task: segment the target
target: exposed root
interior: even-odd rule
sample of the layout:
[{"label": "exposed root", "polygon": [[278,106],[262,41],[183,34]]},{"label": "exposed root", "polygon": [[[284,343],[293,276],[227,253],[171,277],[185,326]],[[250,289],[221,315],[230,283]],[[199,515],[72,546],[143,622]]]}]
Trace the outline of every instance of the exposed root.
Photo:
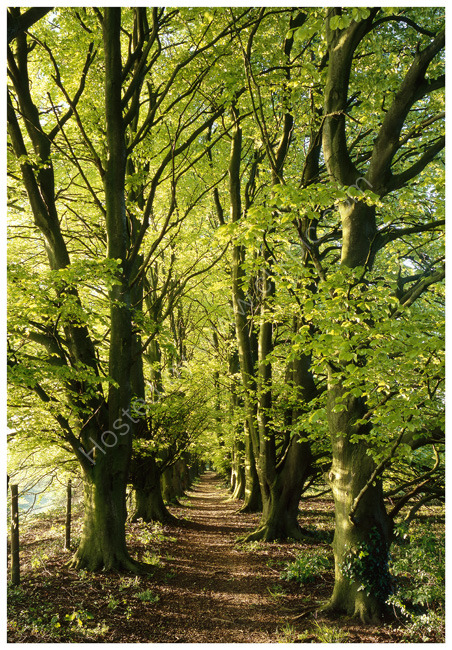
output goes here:
[{"label": "exposed root", "polygon": [[298,615],[291,617],[291,621],[296,621],[301,619],[316,611],[318,611],[319,607],[318,605],[312,605],[314,606],[307,607],[303,612]]},{"label": "exposed root", "polygon": [[329,618],[336,618],[345,612],[339,608],[330,600],[326,602],[320,606],[318,611],[323,615]]},{"label": "exposed root", "polygon": [[132,559],[128,556],[109,558],[106,561],[99,558],[92,558],[76,554],[64,565],[68,568],[76,570],[84,570],[92,572],[107,572],[130,573],[137,575],[143,575],[153,572],[152,566]]},{"label": "exposed root", "polygon": [[381,625],[386,618],[385,613],[381,608],[373,606],[369,606],[362,602],[355,602],[354,605],[349,608],[338,606],[334,601],[329,601],[318,610],[325,616],[334,619],[343,616],[344,614],[352,619],[358,620],[365,625],[373,624],[374,625]]}]

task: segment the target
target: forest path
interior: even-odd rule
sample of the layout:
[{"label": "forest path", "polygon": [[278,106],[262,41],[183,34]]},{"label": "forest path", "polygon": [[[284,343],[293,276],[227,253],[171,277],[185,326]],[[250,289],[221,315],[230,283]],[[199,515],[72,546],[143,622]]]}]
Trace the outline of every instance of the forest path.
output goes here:
[{"label": "forest path", "polygon": [[[325,601],[333,590],[333,571],[320,572],[307,584],[281,580],[281,570],[299,554],[310,556],[330,548],[326,542],[236,543],[238,537],[254,529],[260,515],[237,513],[242,501],[232,500],[220,476],[208,471],[187,493],[180,506],[169,508],[179,521],[173,525],[127,523],[127,542],[131,556],[150,565],[150,573],[143,575],[79,571],[67,567],[70,554],[63,549],[64,515],[39,518],[27,528],[21,528],[21,586],[16,588],[9,604],[8,639],[10,643],[237,643],[314,642],[398,642],[401,634],[382,627],[363,626],[355,621],[324,621],[311,607]],[[303,501],[300,523],[309,527],[314,520],[319,531],[322,525],[331,530],[331,502],[315,499]],[[83,508],[77,508],[73,523],[74,551],[76,538],[81,535]]]},{"label": "forest path", "polygon": [[278,593],[278,580],[281,568],[273,568],[280,561],[293,559],[294,544],[270,544],[236,545],[237,537],[253,529],[259,520],[257,515],[237,513],[240,502],[231,500],[229,491],[219,485],[220,477],[213,472],[207,472],[201,478],[199,483],[186,493],[188,501],[182,508],[170,508],[174,515],[187,518],[181,525],[170,529],[173,541],[164,543],[167,558],[164,566],[173,575],[166,590],[162,584],[159,589],[161,597],[153,612],[149,632],[153,629],[150,641],[205,643],[248,643],[275,642],[281,628],[289,619],[300,611],[302,601],[306,604],[306,594],[298,593]]}]

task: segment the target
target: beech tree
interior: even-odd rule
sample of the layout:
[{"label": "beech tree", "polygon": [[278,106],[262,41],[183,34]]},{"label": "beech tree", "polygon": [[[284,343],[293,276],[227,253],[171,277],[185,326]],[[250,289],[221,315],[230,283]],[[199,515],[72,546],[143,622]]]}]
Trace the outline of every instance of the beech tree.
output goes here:
[{"label": "beech tree", "polygon": [[[273,10],[262,9],[247,40],[243,42],[239,39],[243,54],[242,66],[249,91],[242,103],[250,103],[253,120],[250,132],[258,130],[262,142],[261,149],[255,149],[247,163],[245,172],[240,168],[244,157],[243,136],[247,131],[247,118],[242,120],[238,105],[231,107],[234,126],[229,165],[230,231],[235,232],[232,262],[232,290],[235,321],[250,443],[246,449],[247,466],[255,464],[260,487],[263,512],[258,529],[246,538],[271,540],[302,537],[297,520],[300,495],[311,469],[310,445],[297,434],[290,435],[290,428],[297,418],[298,411],[315,396],[316,391],[307,360],[301,356],[293,359],[286,370],[286,379],[298,392],[297,405],[286,409],[285,432],[275,425],[272,405],[274,397],[271,355],[274,349],[274,326],[271,314],[276,290],[271,268],[272,261],[266,240],[252,253],[247,252],[239,233],[241,225],[253,209],[259,209],[254,196],[266,183],[259,187],[255,179],[265,163],[269,166],[268,183],[271,188],[284,183],[284,169],[294,125],[289,88],[291,82],[294,30],[305,22],[306,15],[299,11],[289,12],[282,22],[276,19],[281,46],[279,59],[266,59],[264,46],[259,41],[259,30],[263,29],[263,43],[268,35],[263,27]],[[262,96],[263,85],[280,84],[278,104],[271,135]],[[283,70],[282,78],[272,79],[270,71],[256,81],[256,70],[264,66]],[[256,271],[247,278],[245,268],[253,254]]]},{"label": "beech tree", "polygon": [[[178,10],[132,10],[58,10],[30,36],[19,29],[8,51],[8,132],[17,170],[27,196],[35,224],[44,241],[54,308],[52,315],[43,313],[30,334],[22,328],[15,329],[20,342],[25,336],[49,355],[59,372],[45,388],[34,375],[25,384],[51,407],[65,440],[80,461],[85,487],[85,518],[82,539],[73,561],[75,567],[136,569],[125,548],[125,494],[132,443],[138,422],[144,418],[143,410],[133,410],[133,399],[139,408],[142,397],[140,358],[147,346],[141,339],[139,323],[143,280],[160,246],[167,246],[166,236],[181,223],[175,192],[178,181],[192,164],[189,153],[196,159],[206,151],[196,150],[200,136],[222,112],[222,107],[211,112],[193,97],[230,36],[231,26],[225,19],[215,32],[211,20],[196,10],[188,11],[180,22]],[[89,296],[82,296],[84,254],[78,265],[70,264],[75,231],[83,241],[87,231],[95,240],[94,250],[88,245],[89,255],[106,259],[97,266],[105,275],[96,279],[95,293],[105,291],[107,314],[103,313],[107,334],[90,329]],[[24,386],[24,365],[16,357],[12,362],[12,378]],[[64,231],[60,210],[75,216],[75,225]],[[13,25],[26,24],[18,8],[8,12]],[[164,41],[167,28],[178,35],[173,42]],[[170,193],[160,195],[160,184],[166,183]],[[57,386],[63,387],[68,399],[66,403]],[[27,351],[22,350],[22,360],[27,365]],[[72,35],[70,43],[65,42],[68,30]],[[193,75],[184,76],[190,65]],[[180,112],[172,113],[177,103]]]},{"label": "beech tree", "polygon": [[[328,62],[324,104],[323,151],[330,178],[345,187],[355,186],[359,178],[381,199],[413,182],[444,148],[444,136],[438,131],[428,132],[428,126],[442,119],[437,100],[429,97],[444,86],[444,77],[441,71],[441,53],[444,47],[444,30],[437,21],[435,31],[397,14],[379,17],[378,9],[369,9],[360,16],[334,9],[328,12],[326,27]],[[389,579],[385,580],[392,527],[384,506],[381,476],[367,442],[372,430],[368,395],[347,387],[347,379],[357,366],[366,362],[365,356],[351,352],[352,358],[345,364],[343,360],[328,362],[328,416],[334,460],[329,476],[336,507],[335,541],[336,581],[330,607],[366,618],[380,617],[390,588]],[[379,124],[372,128],[373,144],[365,154],[366,162],[357,161],[350,154],[350,138],[346,114],[350,109],[350,97],[353,92],[352,72],[367,36],[378,31],[384,35],[386,25],[396,32],[395,41],[403,38],[401,31],[417,38],[415,52],[404,60],[388,89],[390,93],[385,110],[380,112]],[[340,264],[344,267],[360,270],[352,274],[352,283],[361,282],[359,291],[368,302],[367,292],[373,293],[372,281],[364,281],[390,242],[421,232],[434,232],[444,224],[443,219],[431,219],[428,214],[406,227],[379,227],[376,206],[359,198],[352,201],[341,201],[338,206],[342,231]],[[432,285],[444,279],[444,266],[441,258],[436,260],[437,268],[429,268],[416,279],[406,280],[398,298],[401,306],[408,307]],[[347,575],[343,568],[345,556],[351,553],[357,558],[363,544],[370,549],[368,564],[359,568],[370,584],[363,590],[358,575]],[[378,319],[371,313],[365,318],[366,326],[375,330],[369,334],[369,343],[378,331]],[[375,565],[381,570],[379,578],[371,577]],[[396,307],[388,317],[396,318],[400,313]],[[358,302],[354,307],[356,319],[361,309]],[[398,436],[408,444],[407,433]],[[359,110],[353,116],[359,120]],[[404,429],[410,428],[407,420]]]}]

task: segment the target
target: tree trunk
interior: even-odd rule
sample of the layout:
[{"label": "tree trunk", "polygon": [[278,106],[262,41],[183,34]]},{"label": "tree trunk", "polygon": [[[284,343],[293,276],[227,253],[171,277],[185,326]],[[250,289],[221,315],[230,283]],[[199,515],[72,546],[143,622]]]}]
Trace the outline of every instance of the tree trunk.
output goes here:
[{"label": "tree trunk", "polygon": [[248,423],[246,420],[245,425],[245,486],[244,505],[240,508],[239,512],[247,513],[248,512],[262,512],[262,497],[259,483],[259,479],[256,468],[255,458],[248,429]]},{"label": "tree trunk", "polygon": [[160,476],[155,458],[152,455],[147,457],[140,459],[133,463],[131,474],[133,478],[133,486],[135,491],[136,505],[135,511],[132,516],[132,522],[141,518],[145,522],[157,521],[163,523],[175,523],[177,520],[167,509],[163,501]]},{"label": "tree trunk", "polygon": [[70,550],[71,540],[71,526],[72,494],[72,490],[71,479],[68,480],[67,489],[66,514],[65,529],[65,539],[64,550]]},{"label": "tree trunk", "polygon": [[388,562],[392,531],[392,524],[385,510],[381,480],[370,481],[375,465],[368,453],[365,441],[351,442],[352,434],[369,434],[370,427],[365,430],[354,423],[366,413],[364,399],[349,397],[341,400],[345,407],[339,414],[332,410],[345,391],[340,384],[332,383],[330,375],[328,402],[328,416],[333,449],[333,462],[328,476],[335,503],[335,531],[333,545],[335,560],[335,583],[332,596],[325,609],[358,617],[364,622],[378,622],[386,612],[385,602],[391,590]]},{"label": "tree trunk", "polygon": [[[82,535],[78,549],[69,564],[73,568],[93,571],[102,570],[123,570],[138,573],[143,569],[138,563],[131,559],[126,548],[125,531],[126,509],[126,473],[120,469],[115,472],[112,468],[112,464],[106,455],[106,459],[98,460],[92,470],[83,473],[84,489],[84,511]],[[107,450],[108,453],[114,450]]]},{"label": "tree trunk", "polygon": [[20,546],[19,533],[19,525],[18,488],[17,484],[12,484],[11,487],[11,583],[14,587],[20,584],[20,557],[19,550]]},{"label": "tree trunk", "polygon": [[244,442],[236,435],[233,444],[232,476],[235,484],[231,485],[232,493],[232,499],[243,499],[245,492],[245,472],[243,462]]},{"label": "tree trunk", "polygon": [[173,503],[174,493],[171,482],[171,468],[167,468],[162,472],[161,479],[161,486],[162,496],[165,504]]},{"label": "tree trunk", "polygon": [[292,437],[285,458],[282,465],[270,481],[264,474],[261,479],[261,489],[265,496],[263,502],[263,512],[258,528],[246,537],[246,541],[260,540],[267,541],[290,539],[305,539],[310,534],[298,525],[299,504],[300,498],[305,483],[311,469],[311,455],[309,443],[297,441],[297,437]]},{"label": "tree trunk", "polygon": [[178,497],[184,493],[181,489],[176,463],[164,470],[162,477],[162,490],[164,502],[168,504],[178,504]]},{"label": "tree trunk", "polygon": [[[366,414],[365,397],[344,396],[345,390],[341,384],[347,373],[345,369],[328,367],[328,417],[333,456],[329,479],[334,498],[336,523],[333,547],[335,558],[335,584],[332,596],[325,609],[359,617],[363,621],[378,621],[385,612],[385,602],[390,591],[390,582],[388,566],[391,526],[385,510],[380,479],[372,480],[374,463],[369,455],[367,442],[371,429],[370,423],[360,425],[356,422]],[[344,185],[355,186],[361,175],[351,160],[347,144],[346,121],[345,115],[348,98],[350,73],[356,48],[370,27],[374,15],[374,8],[366,20],[354,21],[344,30],[330,30],[330,21],[334,14],[340,14],[340,9],[332,9],[327,17],[327,34],[329,58],[324,103],[323,153],[331,180]],[[374,261],[377,230],[375,208],[362,201],[351,199],[339,205],[342,228],[341,265],[351,268],[364,266],[371,269]],[[379,182],[383,184],[389,168],[381,171]],[[393,142],[398,142],[399,133],[392,133]],[[374,191],[378,191],[373,183],[368,183]],[[376,163],[373,156],[371,167]],[[381,153],[377,156],[383,161]]]}]

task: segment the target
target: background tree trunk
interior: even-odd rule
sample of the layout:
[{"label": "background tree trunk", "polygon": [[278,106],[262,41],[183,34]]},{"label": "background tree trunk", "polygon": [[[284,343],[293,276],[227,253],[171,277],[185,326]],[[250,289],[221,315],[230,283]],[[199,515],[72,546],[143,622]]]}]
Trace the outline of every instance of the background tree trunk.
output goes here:
[{"label": "background tree trunk", "polygon": [[161,486],[160,474],[154,456],[148,456],[132,463],[131,471],[133,478],[133,486],[135,491],[136,503],[135,513],[132,516],[132,522],[140,518],[146,522],[157,521],[163,523],[175,523],[177,520],[167,509],[164,503]]}]

